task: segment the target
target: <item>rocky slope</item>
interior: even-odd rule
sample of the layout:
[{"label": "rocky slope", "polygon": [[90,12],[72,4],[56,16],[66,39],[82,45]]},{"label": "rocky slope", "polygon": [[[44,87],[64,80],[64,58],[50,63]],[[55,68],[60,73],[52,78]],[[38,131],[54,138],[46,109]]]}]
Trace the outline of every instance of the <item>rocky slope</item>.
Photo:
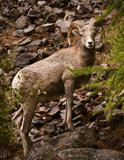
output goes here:
[{"label": "rocky slope", "polygon": [[[92,90],[85,89],[77,90],[74,94],[73,119],[75,127],[80,127],[76,131],[71,133],[69,132],[64,133],[65,131],[61,124],[63,119],[65,106],[65,97],[59,97],[61,98],[48,104],[39,104],[32,122],[32,128],[30,134],[31,139],[35,144],[29,154],[25,159],[29,160],[30,159],[46,159],[60,159],[64,160],[69,159],[103,159],[112,159],[113,157],[116,159],[124,159],[124,154],[115,151],[101,150],[104,149],[112,149],[124,152],[124,148],[123,139],[124,135],[123,126],[124,114],[122,111],[116,110],[109,125],[105,120],[107,113],[95,114],[97,113],[92,111],[98,111],[106,106],[106,102],[99,103],[99,99],[103,96],[105,89],[103,89],[96,95],[92,97]],[[108,4],[108,0],[91,0],[87,1],[83,0],[46,0],[48,1],[38,0],[0,0],[0,50],[0,54],[7,54],[12,55],[15,68],[14,70],[8,73],[11,80],[19,69],[49,56],[59,49],[68,47],[67,38],[67,31],[71,22],[75,20],[82,20],[85,22],[91,18],[102,14],[106,5]],[[100,34],[96,38],[96,42],[97,58],[96,63],[99,64],[101,59],[104,60],[104,46],[102,42],[102,38]],[[106,25],[111,21],[112,17],[110,15],[106,21]],[[91,81],[96,77],[96,73],[93,73]],[[21,145],[20,135],[18,137],[18,144]],[[101,75],[101,79],[104,79],[105,75]],[[4,158],[8,156],[6,152]],[[14,159],[20,159],[18,156]]]}]

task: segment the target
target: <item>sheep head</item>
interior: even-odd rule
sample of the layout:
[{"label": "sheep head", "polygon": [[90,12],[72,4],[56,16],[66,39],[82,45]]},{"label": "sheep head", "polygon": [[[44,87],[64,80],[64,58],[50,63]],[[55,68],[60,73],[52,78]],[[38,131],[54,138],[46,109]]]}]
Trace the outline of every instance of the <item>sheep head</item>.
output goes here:
[{"label": "sheep head", "polygon": [[84,24],[82,24],[82,26],[78,24],[73,22],[70,26],[68,32],[68,42],[70,46],[70,38],[71,32],[75,35],[80,35],[81,42],[82,46],[86,47],[87,49],[91,49],[95,47],[95,41],[96,29],[96,25],[97,23],[95,19],[91,19],[91,20]]}]

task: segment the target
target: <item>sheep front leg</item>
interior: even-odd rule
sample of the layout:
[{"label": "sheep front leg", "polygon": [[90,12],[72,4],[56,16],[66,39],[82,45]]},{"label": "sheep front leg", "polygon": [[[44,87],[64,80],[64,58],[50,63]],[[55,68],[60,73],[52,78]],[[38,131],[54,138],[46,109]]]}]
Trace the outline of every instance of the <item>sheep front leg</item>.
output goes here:
[{"label": "sheep front leg", "polygon": [[64,84],[65,90],[66,100],[66,104],[65,117],[64,122],[66,123],[69,130],[74,130],[73,124],[72,121],[72,109],[73,99],[74,85],[74,80],[66,80]]}]

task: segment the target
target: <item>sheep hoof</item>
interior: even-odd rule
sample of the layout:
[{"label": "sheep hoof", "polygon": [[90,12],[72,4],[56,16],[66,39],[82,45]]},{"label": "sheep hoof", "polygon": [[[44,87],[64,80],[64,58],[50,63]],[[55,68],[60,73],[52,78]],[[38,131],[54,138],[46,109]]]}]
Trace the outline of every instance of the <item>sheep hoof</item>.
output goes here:
[{"label": "sheep hoof", "polygon": [[72,128],[68,128],[70,129],[68,130],[72,132],[76,130],[75,129],[74,127],[70,127]]}]

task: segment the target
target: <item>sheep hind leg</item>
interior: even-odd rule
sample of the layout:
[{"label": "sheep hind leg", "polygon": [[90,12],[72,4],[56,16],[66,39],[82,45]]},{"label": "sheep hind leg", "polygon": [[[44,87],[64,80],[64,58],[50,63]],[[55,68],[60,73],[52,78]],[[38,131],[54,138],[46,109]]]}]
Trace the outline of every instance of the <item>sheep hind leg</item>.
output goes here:
[{"label": "sheep hind leg", "polygon": [[65,128],[66,131],[68,129],[67,122],[67,114],[68,108],[66,103],[65,112],[64,119],[62,124]]},{"label": "sheep hind leg", "polygon": [[23,111],[24,113],[23,112],[23,117],[22,124],[20,130],[20,134],[23,142],[24,156],[28,153],[31,147],[31,143],[32,144],[28,134],[29,134],[31,126],[32,119],[33,117],[36,104],[32,103],[28,104],[22,104]]}]

